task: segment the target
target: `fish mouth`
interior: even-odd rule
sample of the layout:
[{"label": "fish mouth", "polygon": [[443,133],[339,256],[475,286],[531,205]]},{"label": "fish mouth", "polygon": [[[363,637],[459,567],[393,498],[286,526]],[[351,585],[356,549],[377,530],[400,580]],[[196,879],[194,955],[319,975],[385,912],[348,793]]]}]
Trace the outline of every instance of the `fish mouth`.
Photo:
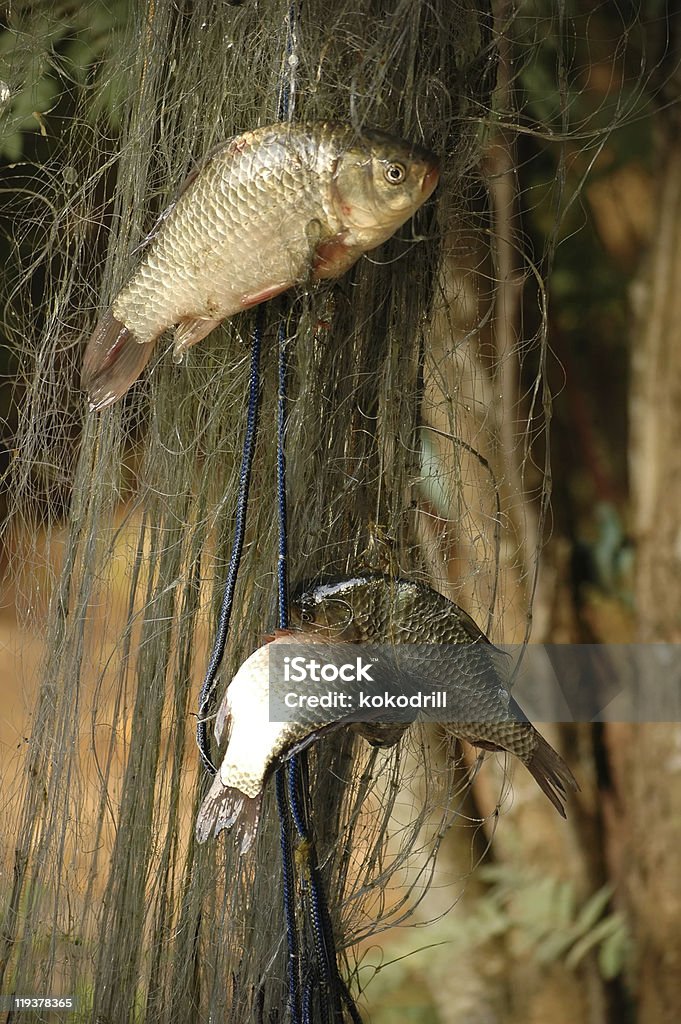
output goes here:
[{"label": "fish mouth", "polygon": [[423,178],[422,185],[422,193],[425,200],[432,194],[438,183],[440,172],[439,162],[430,166]]}]

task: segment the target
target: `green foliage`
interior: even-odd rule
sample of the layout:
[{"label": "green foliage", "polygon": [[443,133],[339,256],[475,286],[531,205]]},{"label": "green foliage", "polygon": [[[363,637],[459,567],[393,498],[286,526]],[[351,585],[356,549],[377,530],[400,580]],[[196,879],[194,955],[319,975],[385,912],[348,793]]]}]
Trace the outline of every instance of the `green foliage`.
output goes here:
[{"label": "green foliage", "polygon": [[[440,1017],[433,1003],[431,979],[428,975],[428,963],[440,962],[443,952],[446,957],[451,956],[451,945],[447,940],[415,949],[413,933],[397,930],[386,940],[384,948],[374,947],[366,952],[359,967],[359,976],[362,988],[368,987],[366,994],[371,1011],[370,1016],[371,1024],[392,1024],[393,1020],[412,1021],[416,1024],[440,1024]],[[435,925],[435,934],[442,934],[442,922]]]},{"label": "green foliage", "polygon": [[432,1004],[428,990],[408,973],[403,972],[400,984],[393,988],[375,1003],[372,997],[371,1006],[371,1024],[391,1024],[398,1019],[402,1024],[440,1024],[440,1017]]},{"label": "green foliage", "polygon": [[569,971],[577,971],[586,956],[594,952],[601,976],[608,981],[626,969],[633,948],[623,914],[611,910],[612,887],[604,886],[585,900],[579,899],[573,882],[542,874],[531,867],[523,869],[511,864],[496,864],[479,867],[476,877],[486,883],[486,889],[464,909],[460,906],[428,928],[429,944],[415,949],[413,932],[398,932],[386,941],[383,948],[368,951],[359,967],[359,976],[372,1009],[372,1024],[382,1024],[395,1019],[396,1007],[401,1011],[400,1020],[413,1020],[425,1024],[436,1024],[439,1018],[433,1006],[432,993],[439,977],[448,975],[451,961],[460,963],[470,956],[479,962],[498,940],[504,942],[512,958],[530,960],[541,965],[560,964]]},{"label": "green foliage", "polygon": [[130,8],[129,0],[95,0],[87,5],[74,0],[59,0],[52,4],[28,4],[9,16],[0,34],[0,155],[9,161],[20,160],[25,149],[24,133],[33,132],[48,135],[48,116],[59,109],[72,107],[84,91],[95,91],[96,97],[86,107],[90,118],[105,112],[112,127],[117,127],[120,89],[120,47]]},{"label": "green foliage", "polygon": [[604,978],[611,979],[624,970],[630,951],[630,940],[623,914],[609,910],[612,888],[606,885],[580,904],[573,882],[549,876],[541,876],[531,869],[524,870],[510,865],[494,865],[481,868],[478,874],[491,885],[488,894],[481,902],[494,908],[496,915],[505,922],[505,931],[518,954],[531,956],[540,964],[561,962],[570,970],[576,969],[587,954],[595,950],[600,971]]}]

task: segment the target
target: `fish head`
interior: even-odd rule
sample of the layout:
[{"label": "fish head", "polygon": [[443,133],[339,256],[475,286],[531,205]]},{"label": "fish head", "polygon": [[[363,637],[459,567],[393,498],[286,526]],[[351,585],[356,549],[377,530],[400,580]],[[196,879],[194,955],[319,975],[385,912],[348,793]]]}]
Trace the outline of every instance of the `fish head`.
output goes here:
[{"label": "fish head", "polygon": [[302,584],[295,594],[292,603],[292,620],[307,630],[350,642],[363,642],[380,636],[385,620],[385,593],[387,589],[385,579],[381,574],[359,574],[353,577],[330,578],[318,583]]},{"label": "fish head", "polygon": [[292,623],[308,631],[330,636],[336,639],[354,639],[354,613],[351,603],[343,597],[330,597],[325,600],[317,600],[313,594],[306,594],[292,610]]},{"label": "fish head", "polygon": [[439,158],[429,150],[379,131],[363,131],[345,150],[339,158],[335,170],[333,186],[335,212],[348,236],[350,242],[366,251],[382,243],[413,215],[432,193],[438,183],[440,164]]}]

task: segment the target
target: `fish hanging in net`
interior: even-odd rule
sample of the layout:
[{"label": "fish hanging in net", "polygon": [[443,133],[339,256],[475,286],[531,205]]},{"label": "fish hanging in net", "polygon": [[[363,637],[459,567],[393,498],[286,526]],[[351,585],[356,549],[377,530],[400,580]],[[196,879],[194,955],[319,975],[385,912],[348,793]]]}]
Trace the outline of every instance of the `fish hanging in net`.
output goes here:
[{"label": "fish hanging in net", "polygon": [[384,242],[429,198],[437,183],[440,163],[433,153],[377,131],[357,131],[350,126],[322,124],[274,125],[239,135],[214,152],[188,179],[177,200],[162,216],[142,262],[95,329],[85,351],[82,378],[92,409],[102,409],[121,398],[147,364],[160,333],[175,323],[174,360],[180,363],[186,350],[200,341],[227,317],[272,298],[299,282],[337,277],[346,272],[363,254]]},{"label": "fish hanging in net", "polygon": [[270,699],[273,674],[282,669],[287,649],[300,659],[317,657],[330,666],[342,664],[349,658],[342,644],[372,644],[372,683],[381,679],[392,689],[434,686],[446,692],[448,712],[439,714],[442,730],[481,749],[511,752],[524,764],[563,818],[566,791],[578,788],[569,767],[534,728],[509,693],[500,651],[494,648],[465,611],[429,587],[403,579],[394,581],[382,574],[359,574],[346,579],[328,581],[302,590],[294,604],[293,630],[282,631],[248,657],[228,684],[214,727],[218,744],[225,735],[227,745],[220,768],[200,810],[196,830],[200,843],[224,830],[234,831],[242,853],[250,849],[257,831],[263,787],[277,766],[308,745],[351,723],[359,734],[376,746],[389,746],[400,740],[404,728],[380,720],[380,709],[372,714],[361,701],[363,680],[357,677],[335,687],[341,702],[303,704],[284,721],[273,720]]}]

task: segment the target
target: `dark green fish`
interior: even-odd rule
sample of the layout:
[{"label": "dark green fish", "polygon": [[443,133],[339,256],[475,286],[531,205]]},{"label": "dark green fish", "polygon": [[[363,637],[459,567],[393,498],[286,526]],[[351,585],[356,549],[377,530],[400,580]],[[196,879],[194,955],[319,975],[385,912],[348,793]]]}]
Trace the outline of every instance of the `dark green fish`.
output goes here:
[{"label": "dark green fish", "polygon": [[303,721],[274,723],[269,718],[270,651],[282,644],[310,645],[311,653],[319,656],[319,645],[327,645],[329,656],[342,652],[344,643],[384,645],[387,650],[402,644],[419,645],[411,679],[428,679],[436,686],[446,686],[456,719],[440,724],[453,735],[483,749],[509,752],[519,758],[563,817],[567,790],[579,788],[569,768],[527,719],[510,694],[504,674],[505,656],[495,648],[467,613],[427,585],[370,573],[302,587],[293,599],[292,628],[256,650],[242,665],[227,689],[217,717],[215,732],[218,743],[225,732],[228,743],[222,763],[198,816],[196,831],[199,842],[233,827],[244,851],[251,845],[257,829],[262,791],[269,775],[294,752],[314,742],[325,729],[350,725],[373,745],[389,746],[398,741],[408,724],[357,721],[357,715],[309,713]]},{"label": "dark green fish", "polygon": [[[461,608],[430,587],[421,583],[365,572],[354,577],[321,583],[301,590],[296,599],[300,621],[307,630],[314,629],[322,636],[354,643],[434,645],[422,664],[429,678],[443,684],[455,667],[457,675],[455,686],[449,679],[448,690],[454,692],[456,705],[465,720],[441,723],[452,734],[484,750],[507,751],[520,759],[561,815],[565,817],[564,801],[568,789],[579,789],[570,769],[528,720],[509,692],[504,670],[504,655],[493,646],[471,617]],[[367,724],[362,731],[367,739],[381,738],[380,726]],[[462,645],[460,655],[453,651],[439,645]]]}]

